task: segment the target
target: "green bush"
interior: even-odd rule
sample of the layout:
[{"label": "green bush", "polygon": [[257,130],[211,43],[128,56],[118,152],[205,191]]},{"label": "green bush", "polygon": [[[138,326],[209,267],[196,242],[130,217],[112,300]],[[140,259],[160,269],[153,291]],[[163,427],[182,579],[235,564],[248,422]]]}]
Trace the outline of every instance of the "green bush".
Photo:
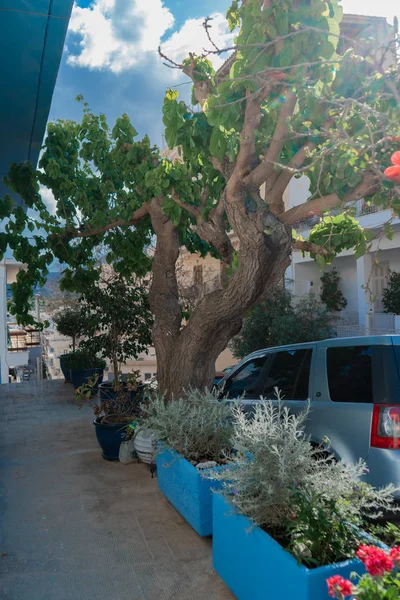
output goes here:
[{"label": "green bush", "polygon": [[382,296],[382,300],[384,308],[384,312],[393,314],[400,315],[400,274],[394,271],[390,271],[387,286],[383,291]]},{"label": "green bush", "polygon": [[312,294],[302,297],[296,305],[292,305],[292,295],[285,289],[277,288],[268,298],[252,310],[244,320],[240,334],[232,340],[230,347],[235,357],[240,359],[257,350],[268,347],[326,339],[333,336],[333,328],[336,318],[331,315],[326,307]]},{"label": "green bush", "polygon": [[65,369],[73,370],[97,368],[104,369],[106,365],[106,361],[105,360],[83,350],[77,350],[79,351],[72,352],[66,355],[63,361],[63,365]]},{"label": "green bush", "polygon": [[322,301],[327,307],[329,311],[335,312],[339,312],[347,306],[347,301],[343,294],[339,288],[340,277],[335,266],[329,271],[325,272],[321,278],[322,286],[322,290],[320,296]]}]

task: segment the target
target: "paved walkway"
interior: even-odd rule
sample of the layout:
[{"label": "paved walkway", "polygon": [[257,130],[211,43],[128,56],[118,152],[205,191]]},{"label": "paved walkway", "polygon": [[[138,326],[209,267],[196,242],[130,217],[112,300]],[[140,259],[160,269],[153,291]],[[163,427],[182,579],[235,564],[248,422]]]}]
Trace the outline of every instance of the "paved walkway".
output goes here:
[{"label": "paved walkway", "polygon": [[211,541],[197,536],[158,490],[156,479],[152,479],[146,466],[139,464],[124,465],[105,461],[101,458],[92,423],[92,412],[88,409],[79,410],[74,404],[71,386],[60,381],[0,385],[0,600],[228,600],[234,598],[213,570],[211,562]]}]

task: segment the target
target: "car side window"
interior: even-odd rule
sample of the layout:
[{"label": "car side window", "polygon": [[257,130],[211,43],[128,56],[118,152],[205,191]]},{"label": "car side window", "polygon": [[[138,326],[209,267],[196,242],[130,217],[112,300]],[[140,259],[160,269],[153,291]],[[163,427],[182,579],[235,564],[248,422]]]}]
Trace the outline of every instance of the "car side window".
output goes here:
[{"label": "car side window", "polygon": [[246,397],[254,397],[259,388],[264,364],[266,360],[266,356],[262,356],[253,359],[247,362],[229,378],[226,381],[223,388],[223,394],[228,396],[230,398],[237,398],[243,395]]},{"label": "car side window", "polygon": [[372,346],[355,346],[353,347],[336,347],[327,349],[327,367],[329,391],[331,400],[335,402],[348,402],[373,403],[372,366]]},{"label": "car side window", "polygon": [[309,385],[312,353],[312,349],[295,349],[285,351],[277,352],[270,368],[262,396],[267,399],[276,399],[276,387],[281,394],[281,398],[285,400],[306,400],[309,396]]}]

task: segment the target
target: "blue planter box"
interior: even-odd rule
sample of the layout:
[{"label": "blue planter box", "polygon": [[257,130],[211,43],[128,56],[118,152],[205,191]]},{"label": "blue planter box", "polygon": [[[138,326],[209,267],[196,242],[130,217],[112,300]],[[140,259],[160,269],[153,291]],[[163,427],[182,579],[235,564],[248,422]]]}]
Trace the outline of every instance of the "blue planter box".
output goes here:
[{"label": "blue planter box", "polygon": [[207,536],[212,534],[212,503],[213,489],[221,489],[221,482],[207,479],[188,461],[175,451],[171,449],[166,449],[156,457],[158,487],[171,503],[200,536]]},{"label": "blue planter box", "polygon": [[250,519],[234,512],[234,507],[219,494],[214,494],[213,503],[213,564],[216,571],[239,600],[311,600],[329,600],[326,579],[334,575],[341,575],[349,580],[351,571],[361,575],[366,571],[364,566],[357,558],[336,564],[310,569],[298,564],[295,558],[262,529],[253,525]]}]

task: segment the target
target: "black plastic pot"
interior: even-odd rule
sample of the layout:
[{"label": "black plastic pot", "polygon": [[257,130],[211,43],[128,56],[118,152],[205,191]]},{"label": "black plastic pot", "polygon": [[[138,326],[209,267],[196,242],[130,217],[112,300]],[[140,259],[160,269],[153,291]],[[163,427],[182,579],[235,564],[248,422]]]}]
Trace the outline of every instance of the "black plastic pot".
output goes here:
[{"label": "black plastic pot", "polygon": [[71,374],[70,369],[66,369],[64,366],[63,362],[67,355],[65,354],[66,355],[62,355],[59,357],[60,367],[66,382],[70,382],[71,380]]},{"label": "black plastic pot", "polygon": [[93,388],[92,393],[93,395],[97,394],[99,384],[102,382],[103,378],[104,368],[91,368],[89,369],[70,369],[72,383],[75,389],[79,387],[83,384],[87,384],[89,380],[96,374],[98,375],[97,385]]},{"label": "black plastic pot", "polygon": [[102,455],[104,459],[114,461],[119,459],[119,452],[121,443],[124,441],[127,424],[116,424],[102,423],[96,420],[93,421],[95,427],[96,435],[99,444],[102,450]]}]

